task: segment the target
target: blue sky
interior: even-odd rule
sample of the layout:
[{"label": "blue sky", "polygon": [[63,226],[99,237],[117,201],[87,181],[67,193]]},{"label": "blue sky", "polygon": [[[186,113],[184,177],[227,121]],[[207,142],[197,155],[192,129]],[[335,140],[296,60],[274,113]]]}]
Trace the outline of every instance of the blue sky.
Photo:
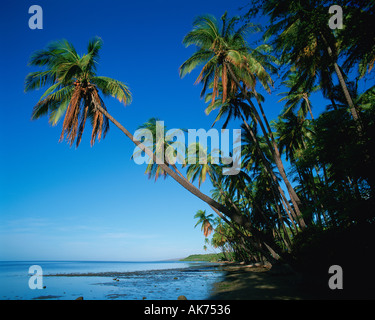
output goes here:
[{"label": "blue sky", "polygon": [[[195,49],[182,46],[182,38],[190,30],[193,19],[197,15],[209,13],[219,17],[227,10],[229,15],[239,14],[238,8],[245,5],[246,1],[231,2],[214,0],[186,1],[67,1],[8,1],[1,6],[0,28],[1,32],[0,71],[1,114],[0,121],[0,260],[158,260],[182,257],[195,253],[203,253],[203,236],[199,228],[194,229],[195,221],[193,217],[197,210],[204,209],[211,213],[210,208],[170,179],[149,180],[144,173],[145,167],[137,165],[130,159],[134,146],[113,124],[105,140],[90,147],[90,129],[86,130],[79,148],[69,147],[66,142],[58,143],[62,123],[52,128],[45,117],[35,122],[30,120],[31,112],[43,91],[24,93],[23,82],[26,75],[33,70],[27,66],[30,53],[45,47],[50,41],[66,39],[74,45],[79,53],[84,54],[89,38],[100,36],[104,42],[97,74],[111,77],[127,83],[133,95],[133,103],[125,107],[112,98],[104,100],[110,113],[131,132],[151,117],[163,119],[168,128],[209,129],[216,116],[204,114],[205,105],[199,96],[201,88],[193,85],[197,73],[179,79],[178,68]],[[28,9],[35,3],[43,8],[43,30],[30,30]],[[283,105],[275,103],[281,98],[274,94],[267,97],[265,105],[269,118],[276,118]],[[208,194],[211,186],[206,183],[201,189]]]}]

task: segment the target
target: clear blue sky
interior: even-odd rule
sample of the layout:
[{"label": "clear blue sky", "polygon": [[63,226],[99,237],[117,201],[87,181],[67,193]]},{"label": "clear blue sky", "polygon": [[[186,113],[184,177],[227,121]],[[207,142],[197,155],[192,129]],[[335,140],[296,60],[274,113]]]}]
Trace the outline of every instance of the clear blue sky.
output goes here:
[{"label": "clear blue sky", "polygon": [[[219,17],[227,10],[230,16],[239,14],[238,8],[244,5],[246,1],[197,0],[191,1],[86,1],[19,0],[6,2],[1,5],[0,29],[1,33],[0,70],[1,109],[0,122],[0,260],[157,260],[182,257],[195,253],[203,253],[203,236],[199,228],[193,229],[196,221],[192,218],[198,209],[211,210],[207,206],[170,179],[149,180],[144,173],[145,167],[137,165],[130,159],[134,146],[113,124],[105,140],[90,147],[90,128],[85,132],[79,149],[69,148],[66,142],[58,143],[62,124],[52,128],[45,117],[35,122],[30,120],[31,112],[43,91],[23,93],[24,78],[31,70],[27,63],[31,53],[46,46],[51,41],[64,38],[73,43],[79,53],[84,53],[88,40],[94,36],[100,36],[104,41],[97,74],[121,80],[128,84],[133,95],[133,104],[125,107],[113,99],[105,99],[106,104],[112,115],[132,132],[141,124],[153,116],[164,120],[168,128],[209,129],[216,115],[205,116],[205,105],[199,96],[201,88],[193,85],[196,73],[180,80],[177,67],[193,53],[193,48],[186,49],[182,44],[183,37],[189,31],[194,17],[201,14],[211,13]],[[28,8],[35,3],[43,8],[44,30],[31,30],[28,26]],[[274,118],[280,111],[283,105],[274,103],[281,97],[272,94],[265,104],[269,117]],[[202,186],[204,192],[209,193],[210,185]]]}]

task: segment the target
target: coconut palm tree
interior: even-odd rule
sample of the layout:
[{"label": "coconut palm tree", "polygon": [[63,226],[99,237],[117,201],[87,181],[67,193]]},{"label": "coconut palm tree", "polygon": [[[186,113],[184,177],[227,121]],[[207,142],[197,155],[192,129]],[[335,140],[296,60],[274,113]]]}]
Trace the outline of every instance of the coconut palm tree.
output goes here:
[{"label": "coconut palm tree", "polygon": [[[241,119],[246,126],[249,127],[248,130],[251,130],[248,121],[252,117],[249,105],[246,103],[245,98],[240,92],[233,93],[229,93],[225,102],[222,101],[222,91],[220,83],[219,86],[219,92],[214,102],[209,104],[205,111],[207,115],[218,109],[218,113],[212,125],[212,127],[220,120],[225,117],[225,120],[222,126],[222,129],[226,129],[230,121],[237,119]],[[205,98],[205,102],[208,103],[212,101],[212,97],[213,93],[211,92],[206,94]],[[264,100],[263,96],[260,95],[263,102]],[[253,96],[250,91],[248,95]],[[212,88],[212,85],[208,86]]]},{"label": "coconut palm tree", "polygon": [[290,111],[283,114],[277,121],[273,122],[273,126],[276,128],[278,142],[281,152],[285,151],[286,159],[291,161],[293,163],[295,162],[302,150],[306,149],[306,141],[310,139],[313,133],[309,120],[303,118],[303,116],[296,115]]},{"label": "coconut palm tree", "polygon": [[282,83],[287,87],[291,89],[287,92],[283,92],[279,94],[285,96],[277,102],[286,101],[284,115],[290,111],[295,111],[298,107],[297,113],[305,119],[308,112],[314,121],[314,117],[312,111],[312,107],[311,102],[309,98],[311,93],[317,89],[316,87],[311,90],[312,91],[306,90],[302,87],[297,87],[299,78],[297,73],[292,72],[288,75],[288,79]]},{"label": "coconut palm tree", "polygon": [[208,175],[214,184],[217,179],[217,174],[221,169],[218,165],[214,163],[214,158],[212,154],[216,152],[219,157],[219,151],[213,149],[211,153],[207,153],[207,147],[202,146],[199,142],[190,144],[188,147],[187,158],[187,178],[192,181],[198,179],[198,183],[199,187],[205,182]]},{"label": "coconut palm tree", "polygon": [[201,229],[205,237],[207,237],[212,233],[213,229],[213,213],[206,215],[206,210],[198,210],[194,217],[194,218],[198,219],[197,223],[195,225],[196,228],[200,223],[201,225]]},{"label": "coconut palm tree", "polygon": [[[270,127],[261,104],[261,100],[255,88],[258,80],[266,90],[270,90],[270,86],[273,82],[266,69],[276,70],[272,65],[273,60],[265,52],[271,49],[265,45],[253,50],[247,44],[245,40],[246,33],[252,25],[248,23],[235,30],[235,26],[238,21],[237,17],[231,18],[228,22],[226,13],[221,17],[222,23],[221,28],[215,17],[207,15],[198,17],[194,20],[193,29],[184,38],[183,42],[186,46],[195,45],[199,49],[180,66],[180,76],[183,77],[201,64],[204,65],[196,81],[203,84],[201,95],[204,95],[212,80],[213,83],[212,90],[212,105],[219,92],[219,83],[221,78],[223,104],[227,100],[228,94],[234,95],[237,91],[241,92],[248,102],[251,111],[260,126],[275,160],[277,166],[286,186],[302,227],[306,226],[299,209],[300,201],[286,175],[283,163]],[[256,99],[262,115],[264,123],[249,96],[247,91],[252,91]]]},{"label": "coconut palm tree", "polygon": [[[180,131],[176,130],[172,132],[169,131],[164,124],[164,122],[157,118],[152,118],[147,121],[138,127],[137,132],[141,134],[141,136],[144,131],[147,135],[150,132],[153,138],[153,142],[151,148],[153,153],[162,155],[164,160],[166,164],[172,167],[180,176],[184,178],[182,174],[177,168],[175,164],[177,160],[181,163],[184,163],[185,160],[183,156],[179,151],[184,149],[185,147],[181,142],[176,141],[172,144],[173,138],[175,134],[177,135]],[[165,179],[168,175],[167,172],[163,170],[161,166],[153,161],[150,161],[147,166],[145,173],[148,174],[148,177],[157,180],[159,176],[163,176]],[[136,156],[142,153],[142,150],[138,149],[132,154],[132,159]],[[162,132],[163,136],[159,136]],[[187,131],[184,129],[181,130],[183,131]]]},{"label": "coconut palm tree", "polygon": [[65,40],[54,42],[48,45],[46,50],[36,51],[30,58],[29,65],[42,68],[42,71],[33,72],[28,74],[25,80],[25,92],[35,90],[45,86],[49,86],[33,109],[32,118],[34,120],[48,114],[50,123],[55,126],[65,113],[60,141],[66,137],[71,146],[76,140],[76,146],[79,146],[85,126],[86,120],[90,119],[92,127],[91,146],[95,141],[97,137],[100,142],[101,137],[105,137],[109,129],[109,119],[99,111],[98,106],[106,110],[104,102],[99,94],[100,91],[104,96],[111,96],[126,104],[131,102],[131,94],[128,87],[123,82],[106,77],[96,75],[96,67],[102,42],[100,38],[96,37],[89,41],[87,48],[87,54],[80,56],[76,51],[72,44]]}]

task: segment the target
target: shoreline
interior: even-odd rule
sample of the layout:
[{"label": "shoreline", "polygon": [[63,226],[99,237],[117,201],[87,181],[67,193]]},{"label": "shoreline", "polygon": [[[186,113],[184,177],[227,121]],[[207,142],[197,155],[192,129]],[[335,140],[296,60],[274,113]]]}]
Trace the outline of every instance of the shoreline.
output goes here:
[{"label": "shoreline", "polygon": [[182,272],[183,273],[191,273],[205,271],[217,271],[223,274],[221,278],[214,282],[211,288],[208,297],[204,300],[278,300],[276,299],[289,300],[314,299],[314,297],[308,294],[302,287],[304,283],[301,276],[287,270],[279,273],[274,271],[270,266],[252,265],[246,265],[242,263],[225,261],[208,263],[203,260],[201,265],[197,260],[197,264],[183,268],[159,269],[121,272],[117,271],[93,272],[79,272],[65,273],[45,274],[44,277],[98,277],[113,278],[114,281],[123,278],[138,276],[142,277],[154,274]]},{"label": "shoreline", "polygon": [[43,277],[117,277],[136,276],[150,274],[154,273],[169,272],[190,272],[207,271],[214,270],[220,266],[220,264],[215,262],[208,263],[203,261],[202,264],[196,263],[196,265],[192,265],[187,267],[165,268],[159,269],[151,269],[131,271],[119,271],[85,272],[76,272],[58,273],[44,274]]},{"label": "shoreline", "polygon": [[151,269],[146,265],[144,270],[137,270],[129,271],[112,269],[110,266],[103,269],[88,269],[90,268],[72,270],[70,266],[65,270],[66,266],[59,268],[52,268],[43,274],[42,282],[43,290],[31,290],[27,286],[31,278],[32,274],[21,273],[23,269],[27,270],[28,264],[22,265],[6,276],[5,272],[0,279],[6,279],[0,291],[0,300],[73,300],[80,298],[88,300],[175,300],[184,296],[190,300],[207,300],[210,295],[214,283],[223,279],[223,273],[218,263],[194,263],[187,267],[182,264],[176,263],[173,267],[163,268],[161,264],[159,269],[155,268]]}]

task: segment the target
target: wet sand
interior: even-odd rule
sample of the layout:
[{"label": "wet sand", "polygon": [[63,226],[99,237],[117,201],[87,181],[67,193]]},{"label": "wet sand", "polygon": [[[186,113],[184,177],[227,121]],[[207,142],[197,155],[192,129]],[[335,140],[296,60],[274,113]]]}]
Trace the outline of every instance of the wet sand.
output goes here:
[{"label": "wet sand", "polygon": [[30,298],[41,300],[72,300],[82,297],[86,300],[177,300],[179,296],[184,296],[190,300],[205,300],[209,297],[211,288],[215,282],[223,278],[223,272],[217,267],[220,265],[213,263],[197,263],[189,267],[164,269],[157,269],[138,271],[129,271],[77,272],[55,273],[46,274],[43,276],[46,289],[43,290],[43,294]]}]

